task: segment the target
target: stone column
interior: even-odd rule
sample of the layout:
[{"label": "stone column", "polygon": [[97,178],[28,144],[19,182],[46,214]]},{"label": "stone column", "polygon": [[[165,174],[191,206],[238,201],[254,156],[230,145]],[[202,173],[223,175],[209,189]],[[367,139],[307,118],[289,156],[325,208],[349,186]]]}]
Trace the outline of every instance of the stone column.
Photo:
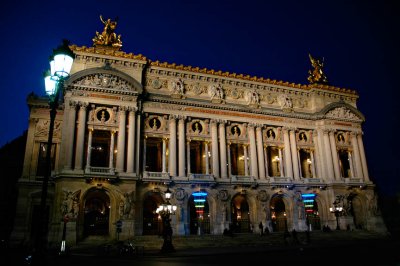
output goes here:
[{"label": "stone column", "polygon": [[265,166],[264,168],[265,172],[265,176],[267,177],[269,176],[268,171],[268,164],[269,166],[268,159],[267,150],[267,146],[265,146],[263,147],[264,161]]},{"label": "stone column", "polygon": [[245,176],[249,176],[248,160],[248,156],[247,145],[243,145],[244,153],[244,162],[245,172]]},{"label": "stone column", "polygon": [[178,124],[179,144],[179,176],[182,177],[186,176],[185,170],[186,165],[185,154],[185,145],[186,141],[185,136],[185,117],[180,117]]},{"label": "stone column", "polygon": [[232,176],[231,169],[231,152],[230,147],[231,143],[230,142],[227,144],[227,148],[228,164],[228,176],[230,177]]},{"label": "stone column", "polygon": [[141,123],[142,117],[140,111],[136,117],[137,120],[136,125],[136,163],[136,167],[135,172],[136,170],[136,174],[138,177],[140,170],[140,163],[141,157],[140,159],[141,152],[140,145],[142,137],[141,132]]},{"label": "stone column", "polygon": [[324,144],[323,140],[324,134],[322,130],[318,128],[317,132],[318,134],[317,136],[318,152],[317,156],[318,155],[320,163],[320,172],[321,170],[320,177],[324,180],[329,180],[329,176],[327,166],[327,160],[326,155],[324,151]]},{"label": "stone column", "polygon": [[74,140],[76,124],[76,102],[70,101],[69,103],[68,118],[67,129],[67,133],[65,137],[66,143],[66,163],[65,168],[68,169],[72,169],[73,152],[74,146]]},{"label": "stone column", "polygon": [[351,173],[350,177],[355,177],[353,162],[353,160],[352,155],[350,151],[348,151],[348,158],[350,165],[350,169]]},{"label": "stone column", "polygon": [[136,107],[132,108],[132,106],[129,111],[128,122],[128,137],[127,158],[127,173],[133,173],[134,171],[134,164],[135,138],[135,128],[136,116],[135,118],[136,112]]},{"label": "stone column", "polygon": [[34,140],[35,136],[36,126],[39,120],[38,118],[34,118],[30,117],[29,120],[29,126],[27,134],[25,151],[24,156],[24,160],[22,176],[24,179],[28,179],[31,175],[35,175],[33,171],[30,166],[31,166],[30,162],[31,162],[34,151],[34,145],[35,147]]},{"label": "stone column", "polygon": [[365,182],[369,182],[370,180],[368,170],[366,157],[363,142],[362,137],[362,133],[359,133],[357,136],[359,151],[360,154],[362,167],[364,180]]},{"label": "stone column", "polygon": [[75,160],[75,170],[82,170],[83,166],[83,157],[84,151],[83,153],[84,145],[85,132],[86,122],[86,108],[88,104],[86,103],[79,103],[80,107],[78,117],[78,122],[77,139],[76,143]]},{"label": "stone column", "polygon": [[220,121],[219,126],[220,153],[221,171],[221,178],[227,178],[227,163],[226,144],[225,124],[225,121]]},{"label": "stone column", "polygon": [[297,155],[298,161],[299,175],[300,179],[303,178],[304,178],[302,174],[302,169],[300,161],[300,148],[297,148]]},{"label": "stone column", "polygon": [[284,176],[283,163],[282,148],[280,147],[278,148],[279,160],[279,166],[281,177],[284,177],[285,175]]},{"label": "stone column", "polygon": [[249,124],[248,129],[248,134],[250,145],[250,155],[251,161],[250,159],[251,172],[251,176],[252,176],[257,179],[258,179],[258,174],[257,155],[256,145],[255,134],[254,125]]},{"label": "stone column", "polygon": [[177,175],[176,166],[176,140],[176,119],[174,115],[170,115],[169,126],[170,135],[169,148],[169,172],[171,177],[175,177]]},{"label": "stone column", "polygon": [[300,179],[299,170],[299,162],[297,146],[296,144],[295,129],[291,129],[289,133],[290,137],[290,142],[292,159],[293,173],[295,181]]},{"label": "stone column", "polygon": [[92,141],[92,135],[93,129],[89,129],[88,132],[88,141],[87,150],[86,167],[86,171],[88,171],[90,170],[91,160]]},{"label": "stone column", "polygon": [[358,144],[357,139],[357,133],[353,132],[351,132],[351,139],[353,150],[354,157],[353,155],[353,157],[355,161],[355,166],[356,170],[355,177],[362,179],[363,179],[362,165],[360,156]]},{"label": "stone column", "polygon": [[316,172],[316,176],[313,177],[321,178],[322,176],[321,162],[320,157],[320,153],[318,141],[318,133],[315,129],[313,132],[313,133],[314,153],[313,155],[315,155],[314,158],[313,162],[314,166],[314,171]]},{"label": "stone column", "polygon": [[259,177],[260,179],[265,180],[265,164],[264,157],[263,144],[262,131],[262,127],[258,126],[256,129],[257,148],[258,165]]},{"label": "stone column", "polygon": [[190,149],[190,140],[188,140],[186,144],[187,150],[187,176],[189,176],[191,172],[190,157],[191,156]]},{"label": "stone column", "polygon": [[114,169],[114,163],[113,165],[114,157],[114,153],[115,137],[115,131],[111,131],[110,149],[109,163],[109,167],[110,169]]},{"label": "stone column", "polygon": [[211,127],[212,147],[212,159],[213,175],[216,177],[220,177],[219,172],[219,165],[218,146],[218,141],[217,122],[214,120],[212,120],[211,123]]},{"label": "stone column", "polygon": [[209,143],[207,142],[205,142],[205,159],[206,173],[208,176],[209,172],[209,149],[208,147]]},{"label": "stone column", "polygon": [[290,146],[289,133],[289,129],[285,127],[281,130],[283,131],[284,143],[284,153],[285,171],[285,175],[286,177],[293,178],[292,162]]},{"label": "stone column", "polygon": [[166,165],[166,144],[167,140],[168,139],[164,138],[162,140],[162,172],[165,173],[167,172]]},{"label": "stone column", "polygon": [[339,163],[338,154],[336,146],[335,135],[334,137],[335,131],[333,130],[329,132],[329,137],[331,148],[332,157],[334,169],[335,178],[336,180],[340,180],[341,177],[340,172]]},{"label": "stone column", "polygon": [[333,165],[331,148],[330,144],[329,135],[328,137],[329,130],[324,130],[323,132],[323,136],[325,147],[326,162],[327,164],[326,168],[329,181],[334,179],[334,169]]},{"label": "stone column", "polygon": [[142,154],[143,158],[142,163],[142,168],[144,171],[148,171],[148,169],[146,169],[147,161],[147,137],[149,136],[145,135],[143,139],[143,150]]},{"label": "stone column", "polygon": [[311,165],[312,177],[315,178],[316,178],[315,162],[314,157],[314,151],[312,150],[310,150],[311,161]]},{"label": "stone column", "polygon": [[118,133],[117,150],[117,154],[116,171],[119,172],[124,172],[124,168],[125,150],[125,144],[126,124],[126,110],[127,108],[123,106],[119,106],[119,126]]}]

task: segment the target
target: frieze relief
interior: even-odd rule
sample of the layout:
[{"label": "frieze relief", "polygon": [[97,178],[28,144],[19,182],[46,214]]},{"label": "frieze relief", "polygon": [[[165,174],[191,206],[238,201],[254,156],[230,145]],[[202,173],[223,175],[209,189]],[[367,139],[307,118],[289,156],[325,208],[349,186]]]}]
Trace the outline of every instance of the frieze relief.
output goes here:
[{"label": "frieze relief", "polygon": [[[44,120],[40,119],[36,124],[35,137],[47,137],[49,132],[49,125],[50,121],[48,120]],[[61,123],[60,121],[56,121],[54,122],[53,137],[56,138],[60,138],[61,136]]]},{"label": "frieze relief", "polygon": [[348,109],[349,108],[343,107],[337,107],[327,112],[325,116],[328,118],[339,119],[345,119],[361,121],[362,120]]},{"label": "frieze relief", "polygon": [[77,217],[79,212],[80,198],[81,190],[73,191],[67,190],[63,190],[64,196],[62,202],[61,201],[60,211],[63,218],[66,217],[70,219],[75,220]]},{"label": "frieze relief", "polygon": [[125,80],[124,80],[117,76],[109,74],[100,73],[98,74],[94,74],[86,76],[74,82],[73,86],[78,87],[93,87],[107,89],[111,89],[125,91],[135,91],[134,87]]}]

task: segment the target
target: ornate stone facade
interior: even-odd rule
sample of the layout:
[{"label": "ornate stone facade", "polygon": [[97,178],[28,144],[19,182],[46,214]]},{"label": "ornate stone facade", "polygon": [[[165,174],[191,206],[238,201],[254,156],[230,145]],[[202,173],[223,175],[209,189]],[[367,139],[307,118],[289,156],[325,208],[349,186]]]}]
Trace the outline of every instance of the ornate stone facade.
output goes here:
[{"label": "ornate stone facade", "polygon": [[[172,202],[179,207],[172,221],[174,233],[180,235],[201,233],[222,234],[225,229],[255,233],[260,222],[271,231],[281,231],[285,225],[291,230],[319,230],[323,226],[336,227],[336,219],[330,208],[338,197],[345,210],[339,220],[341,229],[349,228],[386,231],[377,208],[374,185],[369,178],[362,138],[363,115],[356,108],[357,94],[353,91],[320,84],[303,85],[149,60],[144,57],[102,47],[83,47],[71,46],[76,56],[70,78],[65,83],[64,103],[58,110],[54,139],[53,168],[48,197],[50,242],[58,242],[61,236],[63,216],[70,216],[66,241],[75,243],[93,234],[102,234],[116,239],[115,223],[120,219],[123,223],[120,239],[135,235],[158,234],[157,219],[153,212],[164,200],[164,192],[168,186],[173,193]],[[41,191],[41,162],[48,131],[48,110],[46,98],[31,97],[27,100],[31,110],[23,173],[19,183],[19,195],[14,231],[12,237],[15,242],[29,242]],[[207,193],[203,217],[196,216],[193,194],[196,190]],[[312,205],[303,198],[308,194],[314,195]]]}]

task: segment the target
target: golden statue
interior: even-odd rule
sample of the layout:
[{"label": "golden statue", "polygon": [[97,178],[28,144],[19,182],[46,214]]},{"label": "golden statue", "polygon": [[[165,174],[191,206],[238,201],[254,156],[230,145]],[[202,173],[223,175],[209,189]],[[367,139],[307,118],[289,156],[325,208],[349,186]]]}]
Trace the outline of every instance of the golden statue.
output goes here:
[{"label": "golden statue", "polygon": [[103,15],[100,15],[100,19],[101,21],[104,25],[104,29],[102,33],[100,35],[100,33],[96,31],[96,36],[92,39],[94,43],[94,46],[110,46],[114,48],[119,49],[122,47],[121,35],[116,35],[115,30],[117,23],[118,18],[113,21],[110,19],[104,20],[102,16]]},{"label": "golden statue", "polygon": [[322,62],[319,60],[315,58],[313,58],[309,53],[309,56],[313,70],[309,70],[308,72],[309,76],[308,77],[308,81],[312,84],[327,84],[328,82],[327,78],[323,72],[324,61],[322,58]]}]

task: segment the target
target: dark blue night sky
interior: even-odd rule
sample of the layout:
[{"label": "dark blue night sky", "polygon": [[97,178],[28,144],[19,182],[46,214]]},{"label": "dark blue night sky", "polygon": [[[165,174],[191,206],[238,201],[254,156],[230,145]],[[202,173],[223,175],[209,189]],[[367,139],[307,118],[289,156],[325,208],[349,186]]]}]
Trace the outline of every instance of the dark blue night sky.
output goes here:
[{"label": "dark blue night sky", "polygon": [[288,0],[274,1],[208,1],[134,1],[20,1],[14,0],[2,5],[0,13],[2,62],[1,67],[1,102],[2,126],[0,130],[0,146],[20,136],[28,125],[28,109],[25,98],[32,91],[39,95],[44,95],[43,71],[48,69],[48,56],[64,37],[79,46],[91,46],[96,31],[102,31],[102,24],[99,19],[100,13],[105,18],[119,18],[116,32],[122,35],[123,52],[145,55],[149,59],[226,71],[303,84],[307,84],[307,73],[310,68],[308,53],[325,59],[325,72],[331,85],[357,90],[359,94],[358,109],[367,117],[364,126],[364,142],[371,177],[378,184],[378,188],[389,194],[399,191],[400,178],[399,105],[397,97],[399,89],[400,27],[399,9],[395,7],[395,1],[292,1]]}]

